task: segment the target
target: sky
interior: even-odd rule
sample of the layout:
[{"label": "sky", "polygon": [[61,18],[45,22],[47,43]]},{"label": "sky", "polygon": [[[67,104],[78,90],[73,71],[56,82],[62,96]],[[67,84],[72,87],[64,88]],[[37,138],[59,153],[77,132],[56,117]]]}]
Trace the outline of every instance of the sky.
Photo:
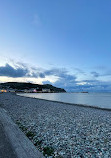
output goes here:
[{"label": "sky", "polygon": [[13,0],[6,0],[4,1],[0,0],[0,82],[9,82],[13,81],[22,82],[29,82],[43,84],[49,84],[66,89],[68,91],[111,91],[111,23],[111,0],[95,0],[91,1],[87,0],[29,0],[21,0],[17,1]]}]

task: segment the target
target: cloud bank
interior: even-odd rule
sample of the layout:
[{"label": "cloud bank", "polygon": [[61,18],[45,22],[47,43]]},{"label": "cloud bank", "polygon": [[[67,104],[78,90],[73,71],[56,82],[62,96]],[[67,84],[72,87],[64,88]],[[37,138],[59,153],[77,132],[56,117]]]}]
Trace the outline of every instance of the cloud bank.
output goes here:
[{"label": "cloud bank", "polygon": [[1,66],[0,69],[0,76],[14,77],[14,78],[18,77],[22,77],[27,76],[28,72],[28,69],[26,68],[19,68],[21,67],[15,68],[8,64],[4,65],[6,66]]},{"label": "cloud bank", "polygon": [[[26,66],[28,65],[21,63],[11,65],[7,63],[5,66],[0,66],[0,75],[1,77],[16,78],[14,79],[21,78],[27,78],[27,80],[31,79],[31,81],[35,81],[36,80],[41,79],[42,83],[45,84],[52,84],[55,86],[63,88],[67,90],[68,91],[111,91],[111,80],[107,81],[104,81],[100,79],[101,76],[110,75],[110,71],[107,71],[102,74],[100,72],[92,71],[88,74],[90,74],[90,78],[89,79],[85,79],[86,75],[87,76],[85,72],[82,70],[76,68],[76,69],[73,70],[79,73],[74,73],[72,74],[71,72],[64,68],[56,68],[48,69],[48,70],[40,68]],[[81,78],[83,79],[79,79],[79,77],[77,77],[81,75],[83,75],[85,76]],[[52,77],[52,81],[51,79]]]}]

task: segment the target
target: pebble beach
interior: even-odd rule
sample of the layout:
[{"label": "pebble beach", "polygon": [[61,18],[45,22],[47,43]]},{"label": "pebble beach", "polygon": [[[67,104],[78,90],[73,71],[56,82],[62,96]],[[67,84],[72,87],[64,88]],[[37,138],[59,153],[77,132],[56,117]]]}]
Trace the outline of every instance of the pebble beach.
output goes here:
[{"label": "pebble beach", "polygon": [[[45,147],[51,147],[53,150],[52,156],[45,155],[45,157],[56,158],[111,158],[111,111],[100,109],[93,108],[89,107],[84,107],[76,105],[66,104],[32,98],[24,97],[9,93],[2,93],[0,96],[0,107],[4,108],[16,124],[17,122],[19,126],[25,127],[27,131],[34,131],[34,136],[31,141],[35,144],[35,140],[38,140],[39,144],[37,147],[42,153]],[[26,132],[24,129],[24,133]]]}]

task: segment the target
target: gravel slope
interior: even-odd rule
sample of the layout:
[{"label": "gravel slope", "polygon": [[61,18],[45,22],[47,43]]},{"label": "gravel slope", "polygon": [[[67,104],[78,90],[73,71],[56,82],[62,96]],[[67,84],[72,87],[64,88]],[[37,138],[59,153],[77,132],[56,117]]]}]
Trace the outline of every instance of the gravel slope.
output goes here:
[{"label": "gravel slope", "polygon": [[1,106],[5,108],[8,112],[14,121],[16,122],[17,120],[29,130],[34,131],[36,134],[37,139],[41,142],[41,151],[45,147],[50,146],[54,148],[54,153],[55,157],[60,156],[60,155],[65,158],[111,158],[111,111],[101,110],[102,109],[97,109],[86,107],[82,107],[71,105],[53,102],[42,100],[32,98],[28,98],[6,93],[7,94],[0,94],[0,100]]}]

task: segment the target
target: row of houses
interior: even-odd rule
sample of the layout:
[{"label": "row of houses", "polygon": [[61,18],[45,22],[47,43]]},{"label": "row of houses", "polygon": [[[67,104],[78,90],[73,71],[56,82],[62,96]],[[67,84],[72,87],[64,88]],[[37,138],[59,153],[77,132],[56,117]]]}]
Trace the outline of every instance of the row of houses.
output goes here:
[{"label": "row of houses", "polygon": [[1,93],[6,92],[16,92],[29,93],[48,93],[53,92],[49,89],[45,89],[45,88],[40,90],[38,89],[33,88],[29,89],[20,90],[16,89],[0,89],[0,91]]},{"label": "row of houses", "polygon": [[28,89],[22,90],[26,93],[50,93],[52,91],[49,89],[40,89],[42,90],[31,88],[33,89]]}]

